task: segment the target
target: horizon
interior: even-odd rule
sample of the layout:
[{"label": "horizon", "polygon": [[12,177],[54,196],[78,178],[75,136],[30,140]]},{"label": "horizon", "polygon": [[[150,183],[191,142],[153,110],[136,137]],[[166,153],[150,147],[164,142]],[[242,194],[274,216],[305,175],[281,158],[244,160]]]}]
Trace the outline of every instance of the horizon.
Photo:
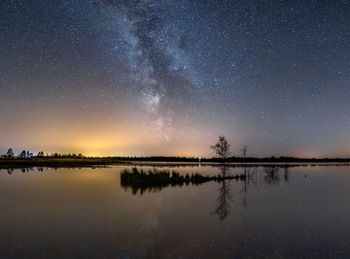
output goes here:
[{"label": "horizon", "polygon": [[[160,154],[140,155],[90,155],[80,152],[55,152],[35,151],[27,149],[15,149],[11,148],[14,153],[14,157],[19,157],[21,152],[24,151],[32,153],[33,157],[36,157],[39,152],[43,152],[43,157],[52,157],[56,154],[59,156],[65,156],[69,155],[74,156],[82,155],[83,157],[92,158],[142,158],[181,158],[192,159],[190,158],[199,159],[221,159],[217,155],[213,154],[207,156],[195,155],[164,155]],[[232,154],[227,157],[227,159],[235,158],[240,159],[272,159],[270,158],[277,159],[283,158],[300,159],[350,159],[350,155],[348,156],[297,156],[289,155],[267,156],[255,156],[249,155],[245,156],[241,154],[237,153],[238,154]],[[6,152],[1,152],[0,157],[6,155],[7,149]]]}]

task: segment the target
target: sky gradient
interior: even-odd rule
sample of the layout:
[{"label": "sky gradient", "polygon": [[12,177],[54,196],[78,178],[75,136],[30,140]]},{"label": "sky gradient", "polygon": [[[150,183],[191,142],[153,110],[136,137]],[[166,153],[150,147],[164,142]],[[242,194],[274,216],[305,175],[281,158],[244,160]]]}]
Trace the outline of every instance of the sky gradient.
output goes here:
[{"label": "sky gradient", "polygon": [[249,145],[248,155],[257,156],[287,155],[311,157],[334,156],[350,157],[350,5],[348,1],[260,1],[240,0],[230,1],[184,0],[140,1],[94,0],[5,0],[0,3],[0,151],[4,153],[11,146],[18,152],[24,149],[48,152],[79,152],[89,155],[161,155],[212,156],[209,147],[222,133],[231,141],[234,155],[239,155],[242,145]]}]

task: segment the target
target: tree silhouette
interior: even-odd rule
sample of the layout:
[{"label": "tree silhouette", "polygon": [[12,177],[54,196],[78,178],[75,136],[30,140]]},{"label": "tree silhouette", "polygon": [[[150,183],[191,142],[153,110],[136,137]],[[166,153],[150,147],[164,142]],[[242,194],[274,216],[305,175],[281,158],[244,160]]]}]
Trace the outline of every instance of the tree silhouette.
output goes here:
[{"label": "tree silhouette", "polygon": [[11,148],[10,147],[6,153],[6,156],[9,157],[13,157],[14,155],[13,149]]},{"label": "tree silhouette", "polygon": [[241,150],[243,157],[246,157],[248,150],[248,146],[246,145],[244,145]]},{"label": "tree silhouette", "polygon": [[216,156],[222,159],[225,159],[231,154],[230,149],[230,145],[227,140],[225,136],[219,136],[219,140],[213,145],[209,147],[214,151],[214,152]]},{"label": "tree silhouette", "polygon": [[19,155],[20,158],[25,158],[26,156],[26,152],[24,149]]}]

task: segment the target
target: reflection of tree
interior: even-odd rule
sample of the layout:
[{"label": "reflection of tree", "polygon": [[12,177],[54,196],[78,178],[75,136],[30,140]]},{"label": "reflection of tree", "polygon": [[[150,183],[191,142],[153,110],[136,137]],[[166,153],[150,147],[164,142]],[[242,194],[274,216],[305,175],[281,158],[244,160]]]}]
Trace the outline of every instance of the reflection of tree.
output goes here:
[{"label": "reflection of tree", "polygon": [[289,170],[288,166],[285,166],[284,169],[284,178],[285,182],[288,182],[289,180]]},{"label": "reflection of tree", "polygon": [[256,180],[256,176],[257,176],[256,172],[256,168],[250,168],[245,165],[244,164],[243,171],[244,176],[245,174],[244,181],[244,186],[243,190],[244,194],[243,205],[244,209],[247,205],[247,193],[248,187],[251,183],[255,185],[257,181]]},{"label": "reflection of tree", "polygon": [[251,174],[250,169],[245,166],[244,167],[244,173],[245,177],[244,182],[244,186],[243,190],[244,192],[243,207],[246,208],[247,204],[246,196],[247,192],[247,186],[250,182],[251,178]]},{"label": "reflection of tree", "polygon": [[[6,170],[9,175],[13,174],[13,172],[18,172],[27,173],[31,171],[34,171],[35,169],[35,167],[23,167],[19,168],[8,168],[3,170]],[[36,167],[36,168],[39,172],[43,172],[44,170],[44,168],[42,167]]]},{"label": "reflection of tree", "polygon": [[27,173],[25,172],[29,173],[27,172],[32,171],[35,170],[31,167],[25,167],[27,168],[22,168],[20,169],[22,173]]},{"label": "reflection of tree", "polygon": [[270,185],[278,184],[280,181],[279,172],[279,168],[277,167],[267,167],[269,168],[265,168],[265,178],[264,176],[265,183],[269,184]]},{"label": "reflection of tree", "polygon": [[218,167],[220,172],[221,177],[224,178],[230,176],[230,168],[224,164],[223,164]]},{"label": "reflection of tree", "polygon": [[229,213],[230,204],[229,204],[232,200],[232,195],[231,193],[229,180],[225,180],[224,177],[228,176],[229,174],[229,169],[227,166],[223,165],[219,167],[220,172],[223,178],[223,179],[220,183],[221,185],[218,189],[219,196],[218,196],[217,200],[217,204],[216,208],[214,212],[218,215],[221,220],[225,219]]},{"label": "reflection of tree", "polygon": [[229,181],[227,180],[223,180],[221,183],[221,185],[218,189],[219,195],[217,199],[217,205],[215,211],[215,212],[219,217],[222,221],[223,220],[226,218],[229,213],[229,209],[230,207],[229,202],[233,200],[232,199]]},{"label": "reflection of tree", "polygon": [[[242,191],[244,195],[242,205],[245,208],[247,205],[247,195],[249,187],[252,185],[256,186],[260,184],[264,183],[270,185],[274,185],[279,184],[281,180],[287,182],[289,181],[289,167],[283,167],[284,171],[284,179],[280,177],[280,168],[274,166],[263,168],[262,172],[255,167],[254,168],[244,165],[243,167],[243,172],[241,175],[245,176],[239,179],[244,180],[244,183]],[[217,206],[216,207],[215,212],[221,220],[225,219],[229,213],[230,206],[230,202],[232,202],[232,195],[231,188],[229,180],[226,179],[218,182],[221,184],[218,190]],[[229,175],[229,166],[223,165],[219,167],[221,175],[224,177]],[[262,173],[263,175],[263,182],[261,180]],[[260,180],[258,179],[260,174]]]},{"label": "reflection of tree", "polygon": [[[227,216],[229,214],[230,202],[232,202],[232,195],[231,188],[229,180],[222,180],[221,185],[218,189],[219,197],[218,195],[217,202],[217,206],[215,210],[215,212],[219,217],[223,221]],[[247,204],[246,197],[248,186],[251,183],[255,183],[255,181],[254,177],[256,173],[255,169],[252,169],[246,166],[244,166],[241,180],[245,181],[244,182],[243,193],[244,191],[243,205],[245,208]],[[230,175],[230,171],[229,167],[225,165],[221,165],[219,168],[221,174],[223,178],[228,176]]]}]

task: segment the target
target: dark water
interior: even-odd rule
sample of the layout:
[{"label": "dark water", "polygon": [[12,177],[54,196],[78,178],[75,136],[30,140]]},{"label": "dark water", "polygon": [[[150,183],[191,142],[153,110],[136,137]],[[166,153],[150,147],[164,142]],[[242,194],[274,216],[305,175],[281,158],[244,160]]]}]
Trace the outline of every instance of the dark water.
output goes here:
[{"label": "dark water", "polygon": [[[248,168],[249,178],[245,181],[232,180],[221,182],[209,182],[197,185],[166,187],[159,191],[133,194],[130,188],[126,189],[121,186],[119,171],[125,167],[116,166],[108,168],[58,169],[5,170],[0,170],[0,258],[54,257],[61,258],[216,258],[251,257],[293,258],[298,257],[350,257],[350,167],[342,166],[326,166],[281,168],[272,174],[265,167]],[[178,167],[170,169],[183,173],[220,174],[220,168],[208,167]],[[242,173],[245,169],[236,167],[229,170],[231,174]]]}]

